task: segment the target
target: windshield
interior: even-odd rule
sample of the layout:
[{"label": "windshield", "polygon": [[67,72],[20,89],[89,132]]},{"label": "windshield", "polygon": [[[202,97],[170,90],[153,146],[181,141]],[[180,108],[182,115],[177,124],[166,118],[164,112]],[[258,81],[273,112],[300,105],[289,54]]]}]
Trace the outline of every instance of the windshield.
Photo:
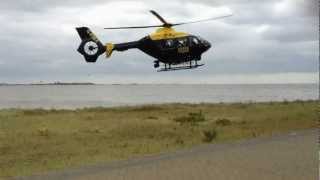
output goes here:
[{"label": "windshield", "polygon": [[203,43],[204,44],[209,42],[204,39],[198,36],[197,38],[198,38],[201,43]]}]

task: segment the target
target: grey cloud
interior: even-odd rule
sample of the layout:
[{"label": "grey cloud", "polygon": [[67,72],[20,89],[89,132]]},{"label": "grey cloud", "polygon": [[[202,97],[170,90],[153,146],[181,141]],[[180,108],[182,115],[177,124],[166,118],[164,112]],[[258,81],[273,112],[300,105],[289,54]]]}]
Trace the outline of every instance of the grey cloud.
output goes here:
[{"label": "grey cloud", "polygon": [[296,5],[297,5],[302,13],[303,14],[314,17],[318,17],[319,15],[319,1],[317,0],[306,0],[308,1],[302,0],[294,0],[296,1]]},{"label": "grey cloud", "polygon": [[51,1],[35,0],[29,1],[31,0],[17,0],[15,1],[1,1],[0,4],[0,10],[5,11],[3,12],[13,11],[32,12],[36,12],[40,13],[49,9],[53,9],[59,7],[84,7],[89,7],[92,5],[103,2],[107,2],[103,0],[95,0],[94,2],[89,0],[76,0],[78,1],[70,0],[57,0]]},{"label": "grey cloud", "polygon": [[317,41],[318,39],[318,33],[317,28],[311,25],[301,26],[302,25],[292,24],[294,25],[280,26],[274,26],[272,27],[264,33],[263,32],[263,36],[265,39],[272,40],[287,42],[291,42],[310,41]]}]

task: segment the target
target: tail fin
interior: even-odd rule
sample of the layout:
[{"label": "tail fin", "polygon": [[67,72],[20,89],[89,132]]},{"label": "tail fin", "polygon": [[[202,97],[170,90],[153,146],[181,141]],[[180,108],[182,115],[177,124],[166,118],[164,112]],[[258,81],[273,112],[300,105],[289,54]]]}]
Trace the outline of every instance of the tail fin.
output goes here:
[{"label": "tail fin", "polygon": [[91,31],[88,27],[78,27],[76,29],[82,41],[77,51],[84,56],[85,60],[88,62],[96,62],[97,58],[106,51],[106,48]]}]

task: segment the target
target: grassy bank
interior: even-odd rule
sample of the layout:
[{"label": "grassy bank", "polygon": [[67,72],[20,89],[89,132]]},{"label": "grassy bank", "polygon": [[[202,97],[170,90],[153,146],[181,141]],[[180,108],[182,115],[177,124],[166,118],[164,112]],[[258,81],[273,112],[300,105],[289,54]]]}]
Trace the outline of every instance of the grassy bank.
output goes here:
[{"label": "grassy bank", "polygon": [[107,108],[93,108],[74,110],[43,110],[39,109],[29,110],[12,109],[8,110],[0,110],[0,177],[35,174],[51,170],[130,158],[132,157],[176,150],[204,143],[214,143],[269,135],[300,129],[316,128],[317,102],[313,101],[297,101],[291,102],[250,103],[246,104],[239,103],[231,104],[172,104],[131,107]]}]

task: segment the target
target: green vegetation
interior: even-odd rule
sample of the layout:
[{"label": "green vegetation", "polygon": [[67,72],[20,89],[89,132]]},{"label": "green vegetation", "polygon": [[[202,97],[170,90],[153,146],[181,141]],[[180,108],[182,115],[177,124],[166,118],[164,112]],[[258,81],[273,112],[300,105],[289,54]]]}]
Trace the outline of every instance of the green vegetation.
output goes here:
[{"label": "green vegetation", "polygon": [[0,110],[0,177],[27,175],[52,170],[131,158],[148,154],[156,154],[162,152],[174,151],[178,149],[186,148],[204,143],[213,143],[230,141],[261,136],[268,136],[293,130],[313,128],[317,127],[317,101],[303,101],[289,102],[254,103],[214,104],[174,104],[152,105],[133,107],[103,108],[99,107],[74,110],[45,110],[41,109],[25,110],[18,109]]},{"label": "green vegetation", "polygon": [[200,109],[199,113],[195,113],[191,112],[186,116],[176,117],[173,119],[175,122],[179,122],[180,124],[184,124],[186,123],[192,125],[198,125],[198,123],[203,122],[206,120],[201,110]]},{"label": "green vegetation", "polygon": [[216,125],[224,126],[228,126],[231,125],[232,121],[228,119],[223,118],[221,119],[216,120]]},{"label": "green vegetation", "polygon": [[203,141],[206,142],[211,142],[217,137],[217,133],[216,129],[213,129],[209,130],[204,130],[203,133],[204,136]]}]

